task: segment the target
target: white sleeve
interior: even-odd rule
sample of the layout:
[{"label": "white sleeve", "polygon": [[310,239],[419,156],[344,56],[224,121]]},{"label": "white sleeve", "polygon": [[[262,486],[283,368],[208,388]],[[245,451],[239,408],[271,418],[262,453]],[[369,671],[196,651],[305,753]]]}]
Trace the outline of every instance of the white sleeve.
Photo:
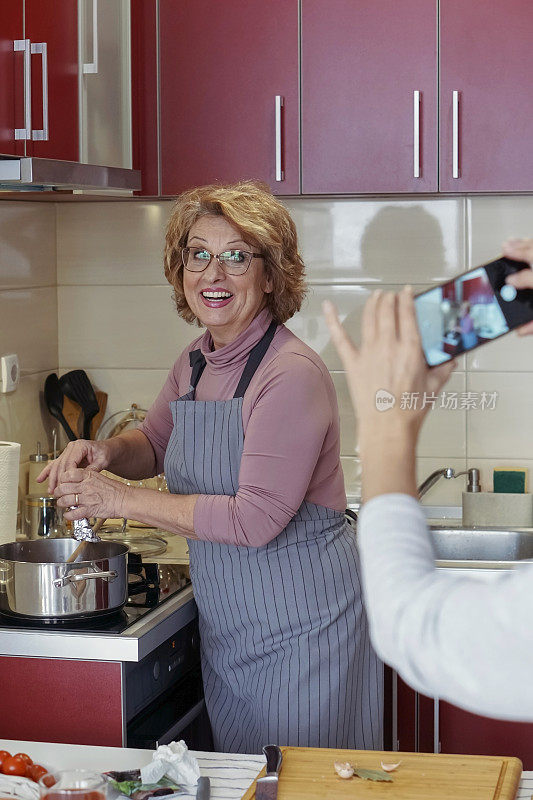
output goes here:
[{"label": "white sleeve", "polygon": [[373,644],[380,657],[398,671],[405,681],[428,696],[441,698],[479,714],[505,719],[533,721],[533,564],[527,562],[489,581],[437,571],[434,565],[434,554],[422,509],[413,497],[401,494],[387,494],[372,499],[362,508],[358,523],[358,537],[363,569],[363,582]]}]

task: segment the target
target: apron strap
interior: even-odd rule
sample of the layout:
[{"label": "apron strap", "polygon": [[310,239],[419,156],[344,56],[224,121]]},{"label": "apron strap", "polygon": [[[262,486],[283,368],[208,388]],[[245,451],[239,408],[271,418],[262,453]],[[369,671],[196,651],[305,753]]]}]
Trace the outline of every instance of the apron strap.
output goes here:
[{"label": "apron strap", "polygon": [[206,365],[206,360],[200,349],[189,352],[189,358],[192,369],[190,384],[190,391],[195,389]]},{"label": "apron strap", "polygon": [[[233,397],[236,398],[243,397],[246,390],[256,370],[267,351],[273,338],[278,325],[278,323],[273,319],[267,330],[261,339],[250,352],[248,359]],[[189,352],[189,358],[192,369],[190,384],[190,391],[194,391],[206,366],[206,360],[200,349]]]},{"label": "apron strap", "polygon": [[243,397],[255,372],[268,349],[276,331],[278,323],[273,319],[267,330],[261,339],[254,347],[251,351],[235,392],[233,398]]}]

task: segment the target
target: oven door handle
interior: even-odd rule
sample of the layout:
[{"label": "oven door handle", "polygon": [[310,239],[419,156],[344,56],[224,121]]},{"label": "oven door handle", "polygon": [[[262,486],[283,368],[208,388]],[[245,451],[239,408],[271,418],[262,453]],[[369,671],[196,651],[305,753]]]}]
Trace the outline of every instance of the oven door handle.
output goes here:
[{"label": "oven door handle", "polygon": [[205,701],[203,698],[166,731],[159,736],[156,742],[156,748],[162,745],[175,741],[178,735],[202,712],[205,707]]}]

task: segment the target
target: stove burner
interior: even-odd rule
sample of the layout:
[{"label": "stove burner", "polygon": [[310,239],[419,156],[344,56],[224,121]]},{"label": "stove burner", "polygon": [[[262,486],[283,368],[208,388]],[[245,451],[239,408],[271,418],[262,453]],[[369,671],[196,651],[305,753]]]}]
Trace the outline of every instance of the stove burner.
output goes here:
[{"label": "stove burner", "polygon": [[156,563],[142,563],[142,555],[129,552],[128,557],[128,599],[124,607],[107,612],[100,612],[91,616],[48,618],[27,617],[0,610],[0,627],[16,627],[37,630],[64,630],[115,634],[121,633],[167,599],[175,595],[190,583],[188,567],[183,565],[160,565]]},{"label": "stove burner", "polygon": [[101,627],[106,629],[111,625],[116,625],[122,623],[127,623],[127,615],[120,609],[114,609],[114,610],[87,616],[69,617],[60,617],[40,618],[16,614],[3,610],[0,611],[0,618],[3,618],[11,624],[16,625],[18,624],[25,627],[31,624],[40,627],[74,628],[79,629],[84,627],[91,630],[97,630]]}]

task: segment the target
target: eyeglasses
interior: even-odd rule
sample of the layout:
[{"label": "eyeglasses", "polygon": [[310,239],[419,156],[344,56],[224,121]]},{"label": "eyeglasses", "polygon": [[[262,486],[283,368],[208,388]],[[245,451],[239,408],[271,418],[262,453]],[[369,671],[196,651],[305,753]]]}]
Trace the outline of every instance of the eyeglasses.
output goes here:
[{"label": "eyeglasses", "polygon": [[182,261],[183,265],[188,271],[197,272],[203,272],[215,257],[226,274],[235,275],[242,275],[247,271],[253,258],[263,258],[262,255],[243,250],[228,250],[218,254],[213,254],[204,248],[196,247],[184,247],[182,250]]}]

